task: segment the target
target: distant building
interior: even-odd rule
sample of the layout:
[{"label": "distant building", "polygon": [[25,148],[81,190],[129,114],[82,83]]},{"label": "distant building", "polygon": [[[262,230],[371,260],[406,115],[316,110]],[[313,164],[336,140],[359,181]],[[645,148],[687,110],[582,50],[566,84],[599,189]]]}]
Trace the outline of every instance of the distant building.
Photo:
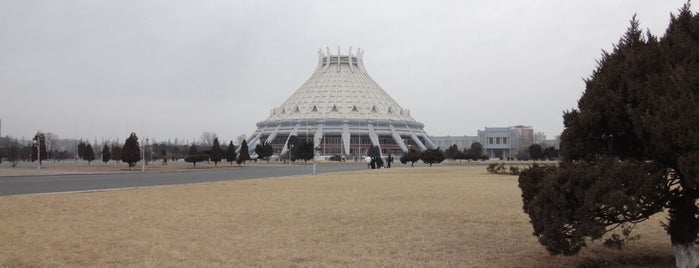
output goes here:
[{"label": "distant building", "polygon": [[470,148],[471,144],[479,141],[477,136],[471,136],[465,135],[463,136],[430,136],[430,138],[434,144],[440,148],[441,150],[445,150],[453,145],[457,145],[457,147],[461,152],[466,148]]},{"label": "distant building", "polygon": [[455,144],[460,151],[470,147],[472,143],[477,142],[483,144],[484,153],[491,158],[503,158],[514,157],[518,151],[528,148],[533,143],[534,133],[532,126],[525,126],[519,125],[508,127],[485,127],[484,130],[478,130],[477,136],[430,136],[430,140],[437,146],[444,150]]},{"label": "distant building", "polygon": [[534,143],[534,131],[532,127],[533,126],[529,126],[517,125],[519,126],[514,126],[510,127],[512,131],[513,131],[517,134],[515,134],[518,138],[518,142],[514,148],[518,149],[516,150],[527,148]]},{"label": "distant building", "polygon": [[542,145],[544,148],[553,147],[557,149],[560,149],[560,134],[559,136],[555,136],[555,138],[554,139],[550,139],[544,140],[543,144]]},{"label": "distant building", "polygon": [[530,126],[523,126],[504,127],[487,127],[483,130],[478,130],[478,141],[482,144],[486,155],[491,158],[504,158],[515,157],[518,151],[527,147],[533,143],[533,128]]}]

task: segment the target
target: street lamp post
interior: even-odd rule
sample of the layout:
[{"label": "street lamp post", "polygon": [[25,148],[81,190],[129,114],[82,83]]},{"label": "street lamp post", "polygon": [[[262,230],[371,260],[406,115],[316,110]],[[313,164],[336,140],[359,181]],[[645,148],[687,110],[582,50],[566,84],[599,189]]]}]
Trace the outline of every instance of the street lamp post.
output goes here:
[{"label": "street lamp post", "polygon": [[323,136],[321,136],[319,140],[319,147],[315,148],[314,149],[314,154],[313,171],[313,175],[316,175],[317,173],[317,167],[318,163],[317,158],[317,151],[321,150],[320,149],[320,144],[322,144]]},{"label": "street lamp post", "polygon": [[40,170],[41,168],[41,155],[40,150],[41,144],[41,140],[40,140],[43,135],[44,134],[40,131],[38,131],[35,138],[32,142],[35,146],[37,149],[37,159],[38,161],[37,170]]},{"label": "street lamp post", "polygon": [[146,138],[145,141],[144,146],[142,146],[142,161],[143,159],[142,166],[142,172],[145,172],[145,160],[146,162],[145,153],[145,147],[147,146],[148,142],[148,138]]},{"label": "street lamp post", "polygon": [[37,170],[40,170],[41,166],[40,149],[40,142],[38,142],[38,137],[32,141],[33,145],[37,148],[37,160],[39,161],[37,166]]}]

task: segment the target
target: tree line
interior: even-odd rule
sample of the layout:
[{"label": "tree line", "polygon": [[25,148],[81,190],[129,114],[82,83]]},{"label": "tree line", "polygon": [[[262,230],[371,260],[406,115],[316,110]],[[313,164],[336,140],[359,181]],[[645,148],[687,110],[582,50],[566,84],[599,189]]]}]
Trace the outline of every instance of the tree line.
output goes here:
[{"label": "tree line", "polygon": [[[71,150],[63,150],[50,149],[48,136],[51,135],[52,140],[59,140],[55,134],[46,134],[38,132],[30,142],[24,141],[9,137],[0,137],[0,164],[3,159],[12,162],[14,167],[20,161],[42,161],[51,160],[56,161],[81,159],[87,161],[89,165],[99,157],[105,164],[111,161],[128,163],[129,167],[134,167],[137,162],[143,160],[147,164],[152,161],[162,160],[164,165],[169,161],[176,161],[182,159],[195,164],[202,161],[210,161],[217,164],[223,160],[242,164],[251,159],[248,149],[240,150],[241,156],[236,153],[237,148],[232,140],[228,146],[220,146],[217,138],[213,138],[214,146],[201,150],[196,144],[182,145],[167,143],[155,143],[141,146],[135,133],[131,133],[124,143],[115,142],[109,143],[103,143],[102,148],[93,148],[93,144],[84,140],[74,141],[78,144]],[[255,151],[260,159],[269,159],[273,152],[271,145],[266,143],[258,146]],[[241,137],[242,143],[241,147],[247,148],[247,140]],[[210,136],[215,134],[205,132]],[[64,145],[66,140],[60,140]]]},{"label": "tree line", "polygon": [[[80,159],[87,161],[90,165],[99,155],[105,164],[111,161],[127,163],[132,168],[136,162],[143,160],[146,165],[153,161],[162,161],[164,165],[169,161],[176,161],[182,159],[194,165],[203,162],[212,162],[216,165],[221,162],[243,164],[249,160],[269,160],[274,153],[272,145],[266,142],[257,145],[254,151],[256,158],[251,158],[246,139],[241,139],[240,149],[236,147],[232,141],[227,145],[221,145],[215,134],[206,132],[202,137],[202,144],[181,145],[166,143],[158,143],[148,144],[145,148],[141,148],[135,133],[131,134],[123,144],[116,142],[110,144],[104,143],[100,152],[93,148],[91,143],[80,140],[74,152],[64,151],[47,151],[46,140],[42,133],[38,133],[33,140],[38,140],[39,146],[33,145],[26,147],[19,146],[15,141],[15,146],[9,146],[4,155],[0,150],[0,156],[5,155],[10,162],[20,160],[22,155],[29,155],[31,161],[37,161],[37,155],[42,156],[39,161],[48,159],[50,157],[55,160]],[[469,147],[461,151],[454,144],[444,151],[439,149],[420,151],[411,148],[399,159],[403,163],[411,163],[411,165],[420,160],[429,164],[439,163],[445,159],[460,160],[487,160],[483,147],[480,143],[476,142]],[[294,162],[298,160],[306,162],[313,159],[316,152],[313,140],[300,139],[296,136],[291,136],[288,140],[286,154],[278,156],[280,160]],[[517,159],[524,160],[554,159],[558,157],[558,151],[551,147],[542,150],[540,145],[534,144],[526,150],[526,158]],[[211,147],[206,145],[211,142]],[[38,147],[40,153],[36,152]],[[518,156],[524,155],[520,152]]]}]

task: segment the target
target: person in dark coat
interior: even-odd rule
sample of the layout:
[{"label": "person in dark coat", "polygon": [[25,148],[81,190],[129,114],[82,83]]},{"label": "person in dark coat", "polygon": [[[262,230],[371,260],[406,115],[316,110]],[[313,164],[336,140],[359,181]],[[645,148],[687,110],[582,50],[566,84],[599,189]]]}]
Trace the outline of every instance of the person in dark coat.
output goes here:
[{"label": "person in dark coat", "polygon": [[393,162],[393,158],[391,154],[389,154],[386,160],[386,168],[391,168],[392,162]]}]

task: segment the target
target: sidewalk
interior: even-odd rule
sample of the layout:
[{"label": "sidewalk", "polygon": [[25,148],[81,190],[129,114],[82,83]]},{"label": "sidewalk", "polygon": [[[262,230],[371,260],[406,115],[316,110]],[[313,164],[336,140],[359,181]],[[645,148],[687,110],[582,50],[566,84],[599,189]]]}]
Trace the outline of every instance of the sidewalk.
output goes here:
[{"label": "sidewalk", "polygon": [[45,169],[37,170],[36,168],[24,167],[20,167],[8,168],[2,167],[4,168],[0,168],[0,177],[23,176],[48,175],[56,175],[79,174],[90,174],[103,173],[101,172],[94,172],[71,170],[54,170],[43,168]]},{"label": "sidewalk", "polygon": [[[42,165],[41,169],[37,171],[37,162],[19,162],[18,166],[12,168],[11,163],[4,161],[0,166],[0,177],[50,175],[87,174],[100,174],[121,173],[140,172],[142,168],[140,161],[131,171],[125,163],[118,163],[112,162],[106,164],[99,162],[94,162],[90,165],[84,161],[45,161]],[[182,161],[177,161],[173,162],[169,162],[168,165],[162,165],[162,162],[154,162],[146,166],[146,172],[167,172],[196,171],[210,169],[231,169],[265,167],[312,166],[312,161],[306,163],[299,161],[292,163],[272,162],[268,163],[265,161],[251,162],[241,165],[227,163],[219,163],[217,166],[212,163],[198,163],[195,168],[193,164]],[[338,162],[320,161],[321,165],[355,165],[358,163],[352,162]]]}]

